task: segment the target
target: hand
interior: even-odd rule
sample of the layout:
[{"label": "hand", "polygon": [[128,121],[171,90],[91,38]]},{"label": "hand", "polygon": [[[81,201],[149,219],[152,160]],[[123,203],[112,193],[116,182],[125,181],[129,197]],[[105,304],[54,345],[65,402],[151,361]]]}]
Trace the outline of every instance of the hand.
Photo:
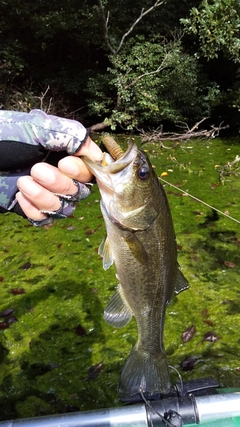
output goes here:
[{"label": "hand", "polygon": [[99,147],[88,137],[88,139],[75,156],[67,156],[60,160],[57,168],[46,163],[38,163],[33,166],[31,170],[30,176],[25,176],[18,179],[18,187],[20,191],[15,195],[25,215],[33,220],[38,221],[45,219],[47,217],[40,210],[55,211],[61,207],[61,203],[58,197],[53,193],[68,195],[76,193],[77,188],[72,179],[85,183],[89,182],[93,177],[82,161],[78,156],[83,155],[88,157],[93,160],[101,160],[102,153]]}]

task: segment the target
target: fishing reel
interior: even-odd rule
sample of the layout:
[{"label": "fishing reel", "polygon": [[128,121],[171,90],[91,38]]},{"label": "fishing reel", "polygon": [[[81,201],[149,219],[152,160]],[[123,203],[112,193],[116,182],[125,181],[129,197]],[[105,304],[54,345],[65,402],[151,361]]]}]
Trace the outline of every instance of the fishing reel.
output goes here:
[{"label": "fishing reel", "polygon": [[176,383],[168,395],[160,396],[157,400],[149,401],[144,398],[148,420],[148,426],[155,427],[160,426],[177,427],[181,427],[185,425],[193,426],[214,420],[220,417],[225,418],[227,414],[232,414],[232,410],[240,412],[240,393],[233,396],[224,394],[218,392],[218,382],[214,379],[197,379],[188,381]]},{"label": "fishing reel", "polygon": [[[171,389],[170,393],[166,395],[157,394],[149,396],[145,393],[140,392],[128,398],[119,398],[124,403],[133,404],[144,400],[148,422],[147,426],[155,427],[159,426],[180,427],[187,425],[193,426],[217,419],[225,418],[233,414],[240,416],[240,389],[231,394],[231,389],[227,389],[227,395],[225,389],[219,389],[219,385],[215,379],[204,378],[202,379],[196,379],[184,382],[177,382]],[[223,427],[229,427],[236,424],[228,424]]]}]

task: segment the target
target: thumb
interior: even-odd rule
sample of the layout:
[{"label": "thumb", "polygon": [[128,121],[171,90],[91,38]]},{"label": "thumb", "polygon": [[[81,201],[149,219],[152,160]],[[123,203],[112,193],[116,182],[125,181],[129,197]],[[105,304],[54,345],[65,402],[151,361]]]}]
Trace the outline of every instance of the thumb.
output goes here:
[{"label": "thumb", "polygon": [[103,154],[101,150],[98,145],[94,142],[92,140],[89,136],[86,141],[82,146],[80,150],[74,155],[77,156],[86,156],[90,158],[90,159],[94,161],[98,161],[102,160]]},{"label": "thumb", "polygon": [[71,178],[84,183],[88,182],[92,179],[92,175],[83,162],[78,156],[85,156],[89,157],[92,161],[101,161],[103,154],[101,150],[98,145],[93,142],[89,136],[86,141],[79,151],[73,156],[67,156],[60,160],[58,164],[58,167],[61,172]]}]

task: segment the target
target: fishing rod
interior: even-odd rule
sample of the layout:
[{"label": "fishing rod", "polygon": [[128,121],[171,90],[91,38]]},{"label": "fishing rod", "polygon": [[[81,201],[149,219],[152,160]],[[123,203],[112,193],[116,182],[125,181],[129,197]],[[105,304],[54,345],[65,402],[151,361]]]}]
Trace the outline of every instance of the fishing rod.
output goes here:
[{"label": "fishing rod", "polygon": [[5,421],[0,422],[0,427],[131,427],[158,427],[162,426],[175,427],[180,427],[184,426],[193,427],[197,425],[221,427],[240,427],[240,389],[224,389],[218,388],[217,382],[213,379],[200,379],[196,380],[190,380],[174,386],[170,394],[158,400],[147,400],[139,394],[139,401],[132,404],[124,405],[120,407],[47,416]]}]

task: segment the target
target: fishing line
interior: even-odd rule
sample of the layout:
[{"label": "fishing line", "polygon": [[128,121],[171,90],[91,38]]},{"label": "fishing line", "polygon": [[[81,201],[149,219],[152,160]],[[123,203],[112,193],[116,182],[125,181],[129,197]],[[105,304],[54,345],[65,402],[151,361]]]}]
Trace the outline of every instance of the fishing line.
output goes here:
[{"label": "fishing line", "polygon": [[240,221],[237,219],[229,215],[214,207],[198,198],[183,190],[169,182],[160,177],[159,178],[160,180],[174,188],[181,192],[187,196],[188,196],[199,202],[204,205],[212,209],[226,217],[240,224]]},{"label": "fishing line", "polygon": [[184,395],[183,394],[183,382],[182,377],[179,371],[174,367],[170,365],[169,364],[169,368],[170,368],[175,371],[178,375],[180,381],[180,385],[181,389],[180,392],[180,396]]},{"label": "fishing line", "polygon": [[147,401],[145,397],[141,388],[139,388],[139,393],[141,396],[146,406],[152,410],[156,415],[158,415],[162,423],[169,427],[176,427],[170,422],[162,415],[151,405],[149,401]]}]

